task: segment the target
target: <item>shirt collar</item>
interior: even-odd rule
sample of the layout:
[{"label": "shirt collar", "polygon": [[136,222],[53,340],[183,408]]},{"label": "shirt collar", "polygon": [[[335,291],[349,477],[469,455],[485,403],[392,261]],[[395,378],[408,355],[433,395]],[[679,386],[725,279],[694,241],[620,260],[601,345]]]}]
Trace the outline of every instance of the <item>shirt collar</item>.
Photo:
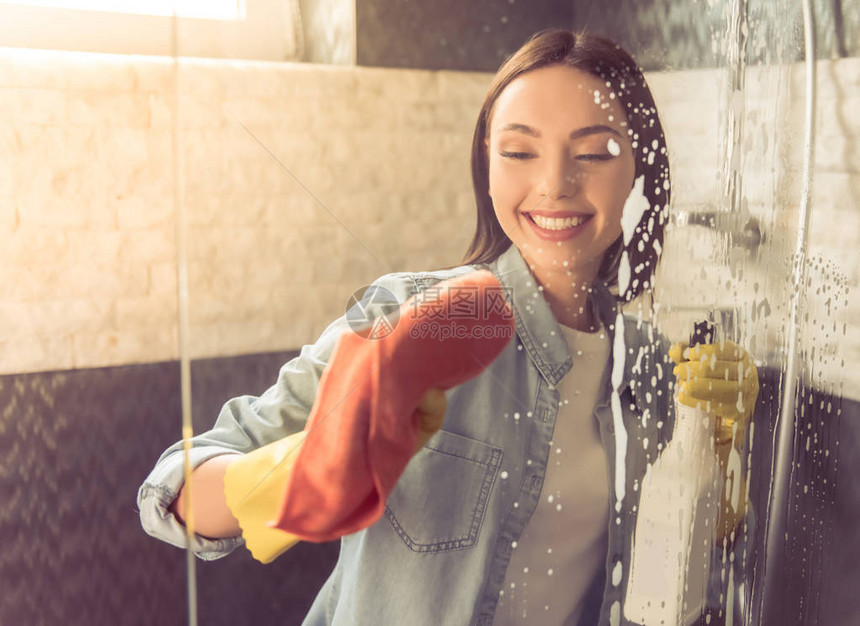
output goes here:
[{"label": "shirt collar", "polygon": [[[572,358],[559,325],[548,303],[537,287],[537,282],[518,248],[513,244],[494,261],[486,265],[500,281],[515,312],[517,332],[529,357],[548,383],[556,387],[572,365]],[[614,345],[614,339],[619,308],[617,301],[606,285],[598,281],[592,287],[592,303],[596,315],[609,334],[610,346]],[[637,353],[642,341],[638,333],[625,332],[625,348],[633,348],[632,355]],[[634,364],[626,361],[622,387],[630,386]]]}]

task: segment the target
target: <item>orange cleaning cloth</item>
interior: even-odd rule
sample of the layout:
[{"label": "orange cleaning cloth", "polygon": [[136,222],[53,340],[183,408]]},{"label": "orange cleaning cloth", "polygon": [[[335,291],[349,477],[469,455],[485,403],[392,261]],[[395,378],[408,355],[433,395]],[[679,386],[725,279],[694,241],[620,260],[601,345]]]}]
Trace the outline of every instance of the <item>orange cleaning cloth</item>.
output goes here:
[{"label": "orange cleaning cloth", "polygon": [[304,431],[308,433],[297,455],[285,489],[279,516],[267,526],[280,529],[306,541],[327,542],[370,526],[383,515],[386,499],[415,452],[420,420],[417,408],[424,394],[432,388],[450,389],[478,375],[499,355],[515,334],[514,314],[497,279],[488,270],[480,270],[441,282],[405,301],[398,311],[394,329],[382,338],[368,339],[348,330],[339,339],[321,377],[314,404]]}]

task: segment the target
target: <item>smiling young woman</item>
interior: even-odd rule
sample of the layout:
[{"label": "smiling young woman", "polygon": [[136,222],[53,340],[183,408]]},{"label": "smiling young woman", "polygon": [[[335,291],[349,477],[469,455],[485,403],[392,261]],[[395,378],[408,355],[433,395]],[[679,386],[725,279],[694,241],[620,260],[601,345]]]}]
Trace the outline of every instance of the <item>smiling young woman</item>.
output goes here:
[{"label": "smiling young woman", "polygon": [[[190,547],[204,558],[219,558],[244,541],[256,558],[266,563],[293,545],[304,511],[335,525],[343,517],[340,474],[357,475],[369,467],[396,467],[386,478],[397,482],[365,524],[331,532],[342,537],[338,563],[312,605],[304,624],[478,624],[482,626],[641,625],[626,610],[642,480],[674,435],[673,376],[667,340],[645,321],[623,313],[620,304],[651,288],[662,245],[670,188],[668,159],[658,114],[644,77],[629,55],[608,39],[553,28],[536,34],[499,68],[478,117],[472,144],[472,174],[477,207],[476,233],[460,267],[386,274],[373,282],[404,304],[430,295],[429,306],[448,288],[484,269],[492,291],[480,307],[440,307],[432,321],[447,331],[465,328],[464,314],[480,329],[459,350],[451,343],[435,345],[442,374],[471,359],[485,369],[461,385],[436,388],[417,352],[402,350],[394,332],[373,344],[350,336],[349,311],[282,369],[276,385],[259,398],[240,396],[226,403],[213,429],[193,438],[198,515],[223,524],[208,538],[198,531]],[[185,546],[181,509],[170,504],[183,497],[182,440],[166,450],[138,494],[141,518],[148,533]],[[374,380],[360,402],[321,383],[348,375]],[[327,431],[312,426],[321,406],[353,406],[339,414],[343,427]],[[323,478],[280,501],[293,474],[290,463]],[[494,357],[483,357],[488,332],[504,327],[516,331]],[[421,428],[408,447],[379,425],[399,422]],[[715,581],[707,618],[723,614],[725,591]],[[365,320],[382,317],[384,303],[365,301],[358,305]],[[311,441],[310,452],[284,461],[297,436]],[[491,316],[503,293],[511,314],[499,325]],[[748,356],[741,350],[727,358],[727,372]],[[393,400],[402,389],[417,390],[407,403]],[[744,389],[738,381],[723,381],[730,395]],[[715,402],[707,379],[700,402]],[[299,512],[273,524],[275,514],[294,509]],[[654,605],[672,596],[653,593]],[[735,517],[719,528],[735,528]],[[276,476],[263,491],[256,487]]]}]

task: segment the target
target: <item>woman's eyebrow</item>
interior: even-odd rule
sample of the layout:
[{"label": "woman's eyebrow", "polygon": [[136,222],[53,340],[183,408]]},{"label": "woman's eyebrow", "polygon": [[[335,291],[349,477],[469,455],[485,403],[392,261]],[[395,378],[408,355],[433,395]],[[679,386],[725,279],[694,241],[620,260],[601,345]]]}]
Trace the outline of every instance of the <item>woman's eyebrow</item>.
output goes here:
[{"label": "woman's eyebrow", "polygon": [[[607,132],[615,135],[621,137],[620,133],[612,127],[605,125],[592,125],[572,131],[569,135],[570,139],[577,139],[586,136]],[[507,131],[519,132],[537,138],[541,137],[541,133],[536,129],[525,124],[517,123],[510,123],[498,128],[499,133]]]}]

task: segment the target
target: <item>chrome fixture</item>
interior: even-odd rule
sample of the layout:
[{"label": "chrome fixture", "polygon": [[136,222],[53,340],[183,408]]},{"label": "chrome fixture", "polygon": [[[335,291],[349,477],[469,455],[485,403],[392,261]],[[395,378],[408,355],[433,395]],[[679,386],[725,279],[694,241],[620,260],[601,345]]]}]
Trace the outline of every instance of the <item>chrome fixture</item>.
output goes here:
[{"label": "chrome fixture", "polygon": [[702,210],[690,211],[682,210],[674,212],[672,220],[677,227],[696,226],[701,226],[712,229],[721,234],[729,235],[734,246],[756,253],[758,249],[765,241],[765,237],[758,219],[744,212],[727,212],[706,208]]}]

